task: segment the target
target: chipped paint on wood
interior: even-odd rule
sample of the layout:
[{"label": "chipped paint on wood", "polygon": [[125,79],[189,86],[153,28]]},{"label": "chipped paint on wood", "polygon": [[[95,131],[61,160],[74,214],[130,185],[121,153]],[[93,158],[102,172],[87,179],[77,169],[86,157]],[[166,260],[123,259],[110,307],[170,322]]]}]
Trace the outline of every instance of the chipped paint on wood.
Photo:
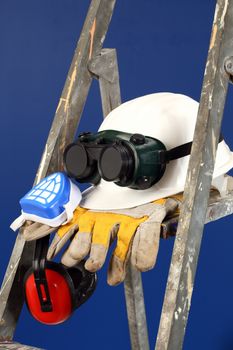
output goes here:
[{"label": "chipped paint on wood", "polygon": [[56,114],[59,110],[63,102],[67,102],[67,99],[66,99],[62,97],[59,99],[58,107],[57,105],[56,112],[55,112]]},{"label": "chipped paint on wood", "polygon": [[[89,61],[92,57],[93,49],[94,40],[94,37],[96,29],[96,17],[93,22],[93,24],[89,32],[90,34],[90,42],[89,57]],[[103,38],[102,39],[103,41]]]},{"label": "chipped paint on wood", "polygon": [[187,297],[188,305],[188,309],[190,309],[192,295],[193,287],[193,279],[191,267],[189,262],[188,266],[187,277]]},{"label": "chipped paint on wood", "polygon": [[225,18],[227,10],[229,4],[229,0],[225,0],[225,3],[222,15],[220,21],[220,27],[223,28],[225,23]]},{"label": "chipped paint on wood", "polygon": [[37,173],[36,178],[37,184],[41,179],[42,175],[45,163],[46,163],[47,157],[48,144],[46,143],[43,155],[42,156],[42,157],[39,168]]},{"label": "chipped paint on wood", "polygon": [[215,157],[216,153],[217,145],[216,144],[216,140],[217,142],[216,137],[214,132],[212,129],[212,145],[213,159]]},{"label": "chipped paint on wood", "polygon": [[209,48],[211,51],[214,46],[216,38],[217,31],[218,27],[216,23],[213,27],[211,38],[210,44],[210,48]]},{"label": "chipped paint on wood", "polygon": [[67,94],[65,99],[63,99],[64,101],[64,109],[65,113],[66,113],[70,105],[70,99],[71,93],[72,93],[74,88],[74,84],[76,80],[77,72],[77,61],[76,61],[72,72],[70,76],[68,76],[68,81],[69,79],[67,90]]}]

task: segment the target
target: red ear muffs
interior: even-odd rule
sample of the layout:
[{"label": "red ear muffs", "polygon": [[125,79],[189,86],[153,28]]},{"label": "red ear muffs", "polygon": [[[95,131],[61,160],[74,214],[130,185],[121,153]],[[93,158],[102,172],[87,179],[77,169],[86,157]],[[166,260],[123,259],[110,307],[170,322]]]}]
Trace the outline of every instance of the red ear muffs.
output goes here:
[{"label": "red ear muffs", "polygon": [[26,304],[33,317],[38,321],[48,325],[53,325],[61,323],[68,319],[71,315],[73,311],[86,301],[92,294],[95,290],[97,278],[95,273],[88,272],[84,267],[84,261],[71,268],[66,267],[60,263],[58,263],[47,261],[45,257],[47,253],[48,240],[47,237],[37,241],[35,251],[33,263],[33,267],[28,270],[24,279],[24,288]]}]

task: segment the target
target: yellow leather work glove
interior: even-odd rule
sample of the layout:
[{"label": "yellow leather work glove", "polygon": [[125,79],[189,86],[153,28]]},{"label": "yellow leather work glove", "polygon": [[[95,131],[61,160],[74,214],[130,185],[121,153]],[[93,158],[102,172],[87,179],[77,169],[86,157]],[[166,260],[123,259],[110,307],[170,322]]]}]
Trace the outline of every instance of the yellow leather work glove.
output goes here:
[{"label": "yellow leather work glove", "polygon": [[51,259],[58,253],[68,239],[73,236],[74,237],[62,258],[62,263],[67,266],[73,266],[89,255],[85,265],[86,269],[93,272],[99,270],[103,265],[111,242],[116,240],[116,247],[111,258],[110,265],[108,271],[108,283],[111,285],[116,285],[124,280],[126,272],[126,265],[131,255],[131,264],[141,271],[145,271],[154,267],[156,261],[159,245],[161,224],[165,217],[175,211],[179,207],[181,196],[174,196],[170,198],[161,199],[154,202],[129,209],[106,211],[99,211],[89,210],[78,207],[75,212],[73,219],[70,223],[60,227],[51,244],[48,253],[48,258]]}]

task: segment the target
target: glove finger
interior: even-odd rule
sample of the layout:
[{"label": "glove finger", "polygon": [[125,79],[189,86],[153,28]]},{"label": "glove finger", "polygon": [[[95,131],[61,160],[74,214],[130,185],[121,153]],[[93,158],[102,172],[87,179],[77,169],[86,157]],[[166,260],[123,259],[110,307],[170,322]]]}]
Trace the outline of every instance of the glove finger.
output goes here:
[{"label": "glove finger", "polygon": [[63,247],[70,238],[78,231],[79,223],[81,216],[88,210],[80,207],[77,207],[74,212],[72,220],[64,225],[60,226],[50,246],[47,257],[48,259],[52,259]]},{"label": "glove finger", "polygon": [[146,220],[145,218],[138,219],[132,218],[128,218],[127,222],[121,223],[120,228],[118,232],[117,238],[117,244],[112,256],[109,267],[108,272],[107,281],[109,285],[116,285],[120,283],[124,280],[126,273],[126,266],[130,256],[131,252],[132,240],[137,228],[140,224]]},{"label": "glove finger", "polygon": [[69,248],[66,250],[62,257],[61,262],[65,265],[69,267],[76,265],[78,263],[85,258],[85,256],[89,253],[91,245],[91,240],[92,234],[87,232],[78,232],[75,236],[70,244]]},{"label": "glove finger", "polygon": [[74,234],[77,231],[78,227],[77,225],[72,226],[69,231],[65,234],[61,236],[58,231],[54,237],[49,247],[47,255],[47,259],[50,260],[54,258],[56,256],[66,243]]},{"label": "glove finger", "polygon": [[159,246],[161,227],[162,222],[168,213],[174,212],[177,208],[179,204],[179,198],[169,198],[165,199],[161,199],[154,202],[154,206],[153,213],[146,221],[139,226],[134,238],[132,249],[131,262],[134,267],[141,271],[145,271],[149,270],[153,268],[156,262]]},{"label": "glove finger", "polygon": [[111,286],[115,286],[119,284],[124,281],[126,274],[127,263],[128,263],[130,257],[132,244],[132,239],[131,242],[129,246],[126,254],[124,260],[122,260],[117,256],[114,254],[112,255],[109,266],[107,274],[107,283]]},{"label": "glove finger", "polygon": [[69,248],[67,249],[62,258],[62,263],[67,266],[73,266],[85,258],[85,256],[89,253],[91,246],[91,244],[92,234],[96,219],[96,214],[88,211],[81,216],[80,215],[79,222],[79,231],[75,236],[70,244]]},{"label": "glove finger", "polygon": [[115,238],[119,228],[119,224],[115,224],[113,227],[112,221],[104,220],[104,222],[99,222],[101,221],[96,222],[93,232],[92,243],[91,247],[90,256],[86,262],[85,267],[88,271],[93,272],[94,272],[100,269],[103,265],[104,264],[109,247],[111,241]]},{"label": "glove finger", "polygon": [[72,258],[69,253],[64,253],[64,255],[63,255],[61,260],[62,264],[68,267],[72,267],[76,265],[78,262],[77,260]]},{"label": "glove finger", "polygon": [[43,224],[35,222],[30,225],[24,228],[23,233],[24,238],[26,241],[30,241],[38,239],[50,234],[56,231],[58,229],[54,227],[53,227]]},{"label": "glove finger", "polygon": [[159,222],[154,222],[154,220],[149,220],[140,225],[135,235],[132,246],[131,262],[134,267],[141,271],[145,271],[149,270],[153,268],[156,262],[159,246],[161,223]]}]

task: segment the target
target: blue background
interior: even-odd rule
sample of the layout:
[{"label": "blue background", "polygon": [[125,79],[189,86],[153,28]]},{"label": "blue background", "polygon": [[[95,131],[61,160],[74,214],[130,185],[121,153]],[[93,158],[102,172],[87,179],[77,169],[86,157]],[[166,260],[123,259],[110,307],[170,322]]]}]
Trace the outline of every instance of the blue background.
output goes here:
[{"label": "blue background", "polygon": [[[0,0],[0,124],[1,128],[0,147],[0,191],[1,195],[0,208],[0,274],[2,279],[16,236],[9,228],[9,224],[19,213],[18,199],[28,191],[33,181],[59,98],[90,1],[63,0]],[[215,1],[159,0],[118,0],[104,47],[116,47],[118,55],[122,96],[123,101],[145,94],[160,91],[180,92],[199,100],[215,5]],[[232,249],[233,245],[232,218],[228,217],[207,226],[204,234],[189,320],[183,349],[192,350],[196,349],[233,350],[233,291],[232,268],[233,262]],[[113,288],[106,285],[106,265],[99,274],[99,284],[96,292],[89,302],[80,308],[69,321],[62,325],[50,328],[35,322],[24,307],[15,337],[19,341],[48,349],[129,349],[130,346],[123,289],[123,285]],[[143,274],[143,278],[151,348],[154,347],[173,242],[173,240],[161,242],[157,266],[154,270]],[[94,81],[79,130],[96,130],[102,118],[98,85]],[[233,150],[232,123],[232,88],[230,87],[223,126],[223,133],[227,142]]]}]

